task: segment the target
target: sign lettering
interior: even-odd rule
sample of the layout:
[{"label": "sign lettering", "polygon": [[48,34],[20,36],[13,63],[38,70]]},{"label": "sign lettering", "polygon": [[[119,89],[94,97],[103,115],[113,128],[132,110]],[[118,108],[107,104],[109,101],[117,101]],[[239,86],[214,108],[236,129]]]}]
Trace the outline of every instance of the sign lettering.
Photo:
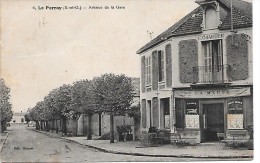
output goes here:
[{"label": "sign lettering", "polygon": [[219,90],[214,89],[206,90],[175,90],[174,93],[174,97],[177,98],[192,98],[196,99],[201,98],[222,98],[235,97],[248,96],[252,93],[250,93],[250,89],[249,87],[247,88],[232,88]]},{"label": "sign lettering", "polygon": [[220,39],[224,38],[224,34],[222,33],[215,33],[213,34],[206,34],[198,37],[198,40],[206,41],[207,40],[211,40]]}]

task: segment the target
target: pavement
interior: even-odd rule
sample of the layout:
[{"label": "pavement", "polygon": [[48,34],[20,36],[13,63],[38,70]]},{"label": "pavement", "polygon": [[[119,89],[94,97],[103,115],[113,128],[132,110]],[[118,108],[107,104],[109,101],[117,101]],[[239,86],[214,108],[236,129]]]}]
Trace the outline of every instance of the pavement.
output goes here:
[{"label": "pavement", "polygon": [[177,147],[171,144],[154,147],[143,147],[140,141],[134,141],[120,142],[110,143],[109,140],[89,140],[85,137],[64,137],[61,133],[57,134],[55,132],[51,132],[39,131],[34,129],[30,129],[53,137],[57,137],[63,139],[97,150],[108,153],[119,154],[139,156],[162,157],[166,157],[189,158],[205,158],[210,159],[208,158],[217,159],[232,159],[247,158],[252,160],[254,156],[254,151],[245,149],[232,149],[223,147],[223,145],[219,143],[210,144],[200,144],[195,146]]}]

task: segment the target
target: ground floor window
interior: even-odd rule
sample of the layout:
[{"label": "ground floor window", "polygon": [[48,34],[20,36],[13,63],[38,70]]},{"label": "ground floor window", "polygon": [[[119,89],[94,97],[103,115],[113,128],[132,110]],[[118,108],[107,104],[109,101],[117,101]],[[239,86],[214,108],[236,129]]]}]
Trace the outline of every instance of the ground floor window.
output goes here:
[{"label": "ground floor window", "polygon": [[198,128],[196,129],[200,128],[199,113],[198,100],[186,100],[186,104],[185,119],[185,127],[188,128]]},{"label": "ground floor window", "polygon": [[242,97],[235,97],[237,98],[232,98],[228,99],[227,104],[227,108],[228,112],[227,117],[227,128],[230,129],[243,129],[243,104]]}]

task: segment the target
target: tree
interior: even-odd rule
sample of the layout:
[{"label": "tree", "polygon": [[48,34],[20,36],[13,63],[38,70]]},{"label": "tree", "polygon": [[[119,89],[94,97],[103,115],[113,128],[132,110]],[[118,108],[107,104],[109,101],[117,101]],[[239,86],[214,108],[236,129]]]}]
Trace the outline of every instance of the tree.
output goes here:
[{"label": "tree", "polygon": [[2,132],[6,130],[6,123],[11,121],[13,113],[11,109],[12,109],[12,106],[9,100],[10,100],[10,89],[5,85],[4,80],[0,78],[0,107],[1,111],[0,120],[1,120],[0,131]]},{"label": "tree", "polygon": [[75,112],[80,113],[87,114],[88,116],[88,125],[87,130],[88,128],[87,135],[87,139],[90,140],[92,139],[92,127],[91,129],[92,123],[92,117],[96,110],[96,107],[93,94],[93,86],[91,81],[87,80],[82,80],[74,83],[72,87],[72,104],[75,111]]},{"label": "tree", "polygon": [[54,106],[58,115],[60,115],[63,123],[62,124],[62,131],[66,136],[67,132],[67,127],[66,123],[67,119],[70,115],[71,112],[70,112],[72,104],[72,98],[71,89],[71,85],[67,85],[65,84],[60,87],[59,87],[57,91],[56,96],[54,96]]},{"label": "tree", "polygon": [[100,77],[94,78],[93,83],[93,90],[97,107],[100,111],[110,114],[110,143],[114,143],[114,116],[117,115],[124,115],[126,110],[130,108],[133,98],[133,87],[131,83],[131,78],[124,76],[126,75],[105,74]]},{"label": "tree", "polygon": [[30,110],[29,117],[31,117],[32,120],[36,122],[36,128],[37,130],[41,129],[42,131],[43,127],[42,121],[43,121],[45,117],[44,116],[44,112],[45,106],[43,101],[41,101],[37,103],[36,106],[35,106]]},{"label": "tree", "polygon": [[55,100],[54,100],[56,96],[57,92],[57,89],[53,89],[48,95],[44,97],[44,101],[46,108],[46,112],[48,119],[52,121],[52,123],[51,130],[54,131],[54,124],[56,121],[56,127],[55,129],[57,134],[58,132],[58,126],[57,122],[59,118],[60,120],[60,116],[61,112],[57,109],[59,108],[54,107],[56,106],[55,104]]}]

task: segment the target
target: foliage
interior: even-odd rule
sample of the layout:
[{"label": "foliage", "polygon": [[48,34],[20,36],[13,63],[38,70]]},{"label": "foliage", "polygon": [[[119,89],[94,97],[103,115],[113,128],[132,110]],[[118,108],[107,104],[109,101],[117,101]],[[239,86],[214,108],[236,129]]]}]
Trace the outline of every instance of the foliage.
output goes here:
[{"label": "foliage", "polygon": [[133,86],[131,82],[131,78],[124,76],[126,75],[105,74],[100,77],[95,78],[93,81],[93,89],[94,97],[96,105],[96,109],[100,111],[100,112],[104,112],[110,114],[110,142],[114,144],[114,115],[124,115],[126,112],[130,107],[133,100],[134,95],[133,92]]},{"label": "foliage", "polygon": [[136,123],[140,124],[141,115],[140,108],[140,104],[132,106],[131,105],[130,109],[129,109],[126,111],[129,117],[133,117],[135,122]]},{"label": "foliage", "polygon": [[92,81],[86,80],[81,80],[73,83],[72,90],[71,89],[72,97],[72,105],[73,110],[77,113],[82,113],[93,114],[95,111],[95,103],[93,93],[93,88]]},{"label": "foliage", "polygon": [[97,109],[101,110],[103,112],[108,113],[112,113],[120,115],[124,115],[127,109],[129,109],[131,105],[133,98],[133,87],[131,83],[131,78],[124,76],[126,75],[105,74],[100,77],[95,78],[93,82],[93,92],[95,96],[95,100],[97,105]]},{"label": "foliage", "polygon": [[132,130],[130,125],[124,125],[126,126],[123,125],[121,126],[117,126],[117,131],[119,135],[124,135],[129,134],[133,131]]},{"label": "foliage", "polygon": [[[136,106],[130,107],[133,99],[133,87],[131,82],[131,78],[129,78],[124,75],[105,74],[100,77],[95,78],[93,81],[89,80],[82,80],[74,82],[72,85],[63,85],[57,88],[52,90],[47,96],[45,96],[43,101],[39,102],[31,109],[28,111],[30,112],[28,116],[31,120],[38,121],[45,121],[63,119],[63,123],[64,127],[66,128],[66,122],[65,122],[67,118],[71,118],[76,119],[80,113],[88,114],[89,118],[88,134],[91,133],[91,118],[94,113],[99,113],[103,112],[108,114],[119,115],[125,115],[126,112],[132,117],[140,119],[140,109],[139,111],[140,106]],[[88,139],[92,139],[90,135],[88,135]],[[66,134],[66,129],[65,129],[64,131]]]},{"label": "foliage", "polygon": [[5,85],[4,80],[0,78],[0,105],[1,113],[0,117],[1,119],[1,123],[5,123],[11,121],[13,113],[11,109],[12,109],[12,106],[9,100],[10,100],[10,89]]}]

